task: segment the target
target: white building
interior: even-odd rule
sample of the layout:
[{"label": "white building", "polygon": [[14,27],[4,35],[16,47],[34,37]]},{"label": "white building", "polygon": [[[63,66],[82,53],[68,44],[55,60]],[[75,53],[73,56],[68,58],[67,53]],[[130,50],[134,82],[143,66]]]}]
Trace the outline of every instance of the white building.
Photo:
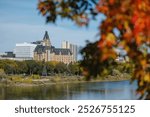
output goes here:
[{"label": "white building", "polygon": [[74,62],[75,61],[77,61],[78,49],[77,45],[71,44],[70,45],[70,49],[73,55]]},{"label": "white building", "polygon": [[70,49],[71,53],[72,51],[73,57],[73,61],[77,62],[75,61],[77,61],[78,49],[77,45],[71,44],[67,41],[63,41],[62,44],[62,48],[65,49]]},{"label": "white building", "polygon": [[20,43],[16,44],[16,46],[14,50],[15,56],[17,58],[19,58],[25,60],[32,60],[34,56],[34,53],[35,47],[38,45],[34,44],[28,43],[24,42],[26,43]]}]

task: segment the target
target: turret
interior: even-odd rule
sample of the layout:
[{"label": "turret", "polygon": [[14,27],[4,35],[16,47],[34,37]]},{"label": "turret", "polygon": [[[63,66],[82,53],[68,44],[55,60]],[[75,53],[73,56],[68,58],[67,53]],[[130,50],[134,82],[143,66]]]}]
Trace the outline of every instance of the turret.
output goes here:
[{"label": "turret", "polygon": [[51,44],[50,39],[47,31],[45,31],[45,34],[43,38],[43,46],[49,46],[50,48]]}]

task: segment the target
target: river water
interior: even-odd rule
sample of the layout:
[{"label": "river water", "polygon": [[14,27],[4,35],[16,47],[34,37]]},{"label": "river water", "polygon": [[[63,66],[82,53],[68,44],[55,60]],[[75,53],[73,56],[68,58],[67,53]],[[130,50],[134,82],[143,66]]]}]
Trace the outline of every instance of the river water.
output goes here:
[{"label": "river water", "polygon": [[130,85],[130,81],[120,81],[116,82],[95,82],[81,83],[77,83],[59,84],[47,86],[43,86],[17,87],[4,87],[0,86],[0,99],[3,100],[11,99],[14,100],[25,100],[23,99],[32,100],[30,99],[37,100],[131,100],[138,99],[138,96],[137,96],[135,91],[137,87],[137,83],[135,82],[131,84]]}]

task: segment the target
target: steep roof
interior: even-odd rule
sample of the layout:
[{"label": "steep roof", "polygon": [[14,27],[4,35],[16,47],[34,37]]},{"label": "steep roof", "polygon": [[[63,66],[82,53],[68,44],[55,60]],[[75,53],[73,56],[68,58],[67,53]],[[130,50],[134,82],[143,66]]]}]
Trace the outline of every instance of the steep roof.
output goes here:
[{"label": "steep roof", "polygon": [[60,55],[58,54],[65,55],[72,55],[71,51],[69,50],[71,49],[66,49],[58,48],[54,48],[53,51],[56,55]]},{"label": "steep roof", "polygon": [[35,52],[39,53],[37,54],[43,54],[41,53],[46,52],[46,50],[50,50],[50,47],[41,45],[37,45],[34,51]]},{"label": "steep roof", "polygon": [[42,54],[42,53],[47,51],[45,50],[51,50],[51,53],[54,53],[56,55],[61,55],[59,54],[64,55],[72,55],[72,51],[71,53],[70,49],[69,49],[55,48],[54,46],[50,47],[41,45],[37,45],[34,51],[35,52],[37,52],[37,54]]},{"label": "steep roof", "polygon": [[46,39],[50,40],[49,36],[47,31],[45,31],[45,36],[44,34],[43,40],[48,40]]}]

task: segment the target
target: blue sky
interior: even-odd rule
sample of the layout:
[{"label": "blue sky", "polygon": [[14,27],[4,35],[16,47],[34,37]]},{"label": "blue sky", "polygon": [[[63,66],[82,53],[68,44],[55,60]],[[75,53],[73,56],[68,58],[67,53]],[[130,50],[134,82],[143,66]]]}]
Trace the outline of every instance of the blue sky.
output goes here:
[{"label": "blue sky", "polygon": [[46,24],[45,22],[45,18],[40,15],[37,9],[37,6],[38,0],[0,0],[0,52],[11,51],[14,49],[16,43],[28,42],[32,42],[37,40],[41,40],[43,37],[45,30],[47,30],[49,34],[51,41],[52,45],[57,46],[55,47],[60,47],[62,41],[65,40],[78,45],[83,46],[85,45],[85,40],[89,40],[94,41],[99,38],[96,38],[96,34],[98,33],[98,28],[99,22],[97,21],[92,21],[90,24],[89,28],[80,28],[73,23],[73,22],[66,20],[58,20],[57,25],[53,24]]}]

